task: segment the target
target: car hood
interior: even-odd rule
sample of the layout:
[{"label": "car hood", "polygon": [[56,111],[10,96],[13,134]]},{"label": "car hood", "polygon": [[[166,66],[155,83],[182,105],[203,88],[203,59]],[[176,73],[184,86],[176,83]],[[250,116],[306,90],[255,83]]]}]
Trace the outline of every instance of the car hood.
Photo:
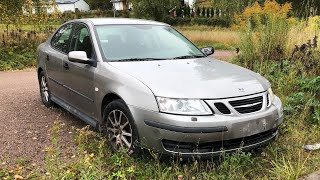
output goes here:
[{"label": "car hood", "polygon": [[109,62],[109,64],[123,72],[128,74],[139,80],[151,89],[155,96],[178,98],[189,98],[212,99],[234,97],[248,95],[266,91],[270,86],[269,82],[264,78],[258,74],[244,68],[222,61],[217,60],[210,58],[203,58],[199,59],[194,59],[151,61]]}]

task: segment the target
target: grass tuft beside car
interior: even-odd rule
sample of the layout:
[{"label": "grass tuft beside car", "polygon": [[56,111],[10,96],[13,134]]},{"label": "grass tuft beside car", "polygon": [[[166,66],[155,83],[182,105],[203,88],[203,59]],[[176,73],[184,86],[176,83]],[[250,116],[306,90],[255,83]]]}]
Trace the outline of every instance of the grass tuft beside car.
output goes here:
[{"label": "grass tuft beside car", "polygon": [[38,47],[37,67],[42,102],[48,107],[56,103],[89,124],[105,133],[111,148],[115,152],[122,148],[127,149],[130,153],[138,153],[138,146],[151,149],[164,154],[186,156],[211,156],[218,155],[223,152],[232,152],[239,149],[247,150],[267,143],[275,138],[278,132],[278,126],[283,122],[283,113],[282,104],[279,98],[273,94],[270,83],[263,77],[256,73],[241,67],[209,57],[215,50],[211,47],[199,49],[185,37],[171,26],[159,22],[135,19],[109,18],[72,20],[64,24],[44,43]]}]

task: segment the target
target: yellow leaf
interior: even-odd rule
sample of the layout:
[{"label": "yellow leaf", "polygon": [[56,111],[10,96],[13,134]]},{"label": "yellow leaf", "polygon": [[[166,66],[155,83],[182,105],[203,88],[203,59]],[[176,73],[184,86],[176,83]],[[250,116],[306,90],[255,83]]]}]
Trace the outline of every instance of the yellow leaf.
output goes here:
[{"label": "yellow leaf", "polygon": [[25,179],[21,176],[19,175],[18,175],[14,175],[14,179],[17,180]]}]

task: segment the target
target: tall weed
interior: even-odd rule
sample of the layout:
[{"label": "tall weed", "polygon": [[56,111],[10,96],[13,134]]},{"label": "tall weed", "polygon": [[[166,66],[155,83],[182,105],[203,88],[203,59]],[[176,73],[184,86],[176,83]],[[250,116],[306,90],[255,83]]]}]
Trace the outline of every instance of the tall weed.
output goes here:
[{"label": "tall weed", "polygon": [[287,3],[283,5],[271,0],[268,0],[262,5],[256,2],[251,6],[246,8],[242,14],[236,16],[236,23],[233,27],[243,31],[241,40],[240,45],[241,53],[240,57],[243,62],[248,65],[247,68],[253,69],[253,65],[258,59],[260,64],[259,71],[262,71],[265,67],[263,62],[270,60],[281,60],[284,56],[284,51],[287,40],[289,29],[290,20],[288,17],[288,15],[291,10],[291,5]]}]

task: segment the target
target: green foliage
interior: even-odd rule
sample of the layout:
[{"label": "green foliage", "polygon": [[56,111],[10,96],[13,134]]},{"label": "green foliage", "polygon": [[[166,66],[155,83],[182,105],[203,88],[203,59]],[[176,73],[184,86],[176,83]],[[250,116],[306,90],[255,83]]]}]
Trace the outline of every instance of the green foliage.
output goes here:
[{"label": "green foliage", "polygon": [[7,70],[15,70],[19,69],[19,70],[23,69],[27,67],[31,67],[36,65],[36,63],[35,52],[26,52],[20,53],[14,52],[12,51],[8,52],[2,49],[0,49],[0,55],[1,53],[0,62],[0,71]]},{"label": "green foliage", "polygon": [[10,0],[4,0],[0,1],[0,19],[2,22],[3,23],[8,24],[12,22],[15,23],[19,23],[22,15],[22,8],[25,2],[25,0],[16,0],[14,3]]},{"label": "green foliage", "polygon": [[15,31],[13,29],[10,33],[8,32],[2,34],[2,40],[0,43],[0,54],[1,52],[0,61],[0,70],[10,70],[23,69],[23,68],[35,66],[36,62],[36,49],[40,43],[44,42],[52,31],[53,27],[47,29],[47,34],[42,33],[38,33],[34,31],[30,31],[30,32],[19,29]]},{"label": "green foliage", "polygon": [[263,67],[264,69],[263,61],[275,60],[279,60],[284,58],[287,39],[288,39],[289,25],[288,13],[290,12],[291,8],[290,4],[281,5],[273,1],[267,0],[263,6],[256,3],[251,6],[246,8],[244,12],[240,15],[236,17],[239,29],[243,29],[242,37],[240,45],[242,52],[240,56],[244,64],[246,64],[249,69],[253,69],[253,65],[256,60],[260,60],[260,72]]},{"label": "green foliage", "polygon": [[292,2],[291,3],[293,7],[294,15],[300,17],[305,18],[311,16],[320,15],[320,1],[318,0],[277,0],[277,2],[281,3],[290,2]]},{"label": "green foliage", "polygon": [[197,6],[196,15],[199,16],[200,16],[201,12],[200,8],[198,7]]},{"label": "green foliage", "polygon": [[251,5],[255,2],[262,2],[265,0],[240,0],[242,1],[236,0],[212,0],[213,6],[226,12],[230,13],[232,15],[241,13],[246,7]]},{"label": "green foliage", "polygon": [[206,17],[210,17],[211,13],[209,8],[207,8],[206,13]]},{"label": "green foliage", "polygon": [[205,25],[210,26],[225,27],[229,27],[230,25],[230,20],[225,18],[205,18],[201,17],[193,18],[179,18],[177,17],[175,18],[168,17],[164,19],[164,22],[169,24],[173,26],[182,25]]},{"label": "green foliage", "polygon": [[210,12],[212,13],[210,14],[212,18],[213,17],[215,16],[214,8],[212,7]]},{"label": "green foliage", "polygon": [[201,16],[204,17],[205,17],[206,13],[206,11],[205,7],[202,7]]},{"label": "green foliage", "polygon": [[86,1],[89,5],[91,10],[112,10],[113,4],[110,0],[86,0]]},{"label": "green foliage", "polygon": [[169,14],[169,10],[176,6],[178,6],[179,2],[178,0],[134,0],[130,1],[133,3],[133,11],[135,16],[139,18],[152,19],[157,21],[161,21]]},{"label": "green foliage", "polygon": [[182,17],[182,8],[181,7],[177,7],[176,10],[176,16],[178,17]]}]

